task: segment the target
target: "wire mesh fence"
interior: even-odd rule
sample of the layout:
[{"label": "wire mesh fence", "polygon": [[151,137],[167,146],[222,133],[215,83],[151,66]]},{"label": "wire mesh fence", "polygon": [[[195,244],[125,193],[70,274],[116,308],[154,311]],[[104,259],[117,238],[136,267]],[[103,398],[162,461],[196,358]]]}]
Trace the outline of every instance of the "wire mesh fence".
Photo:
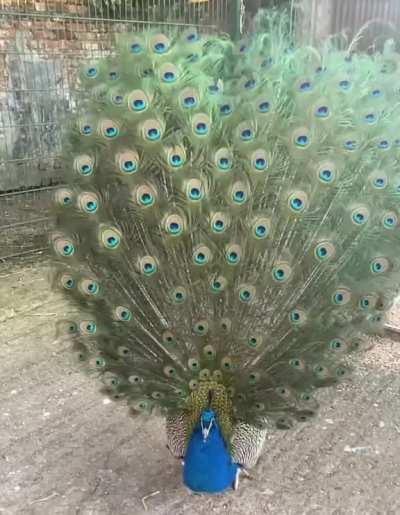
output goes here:
[{"label": "wire mesh fence", "polygon": [[51,222],[48,215],[52,187],[60,181],[61,128],[67,112],[80,107],[75,103],[76,95],[75,71],[81,62],[111,53],[115,34],[153,27],[168,31],[194,26],[205,32],[235,31],[236,11],[232,8],[237,0],[0,0],[0,230],[3,236],[3,245],[0,251],[0,260],[28,253],[46,247],[46,236]]},{"label": "wire mesh fence", "polygon": [[330,35],[340,35],[343,46],[347,48],[353,40],[356,50],[364,51],[380,49],[384,41],[389,38],[398,39],[400,23],[400,2],[396,0],[300,0],[297,4],[298,24],[297,28],[300,39],[306,43],[314,43],[324,39]]},{"label": "wire mesh fence", "polygon": [[[259,8],[288,8],[294,16],[296,33],[302,42],[314,42],[331,34],[344,33],[350,41],[363,25],[368,27],[358,45],[360,49],[384,37],[396,36],[396,27],[400,27],[400,9],[398,0],[248,0],[145,0],[0,0],[0,230],[3,236],[3,245],[0,250],[0,259],[30,252],[46,246],[45,235],[49,227],[46,213],[50,204],[51,187],[60,181],[61,128],[67,112],[78,108],[74,101],[76,90],[75,71],[81,62],[111,53],[115,34],[154,27],[172,31],[194,25],[206,32],[224,32],[237,33],[245,17],[245,27],[251,27],[251,20]],[[245,3],[246,13],[242,10]]]}]

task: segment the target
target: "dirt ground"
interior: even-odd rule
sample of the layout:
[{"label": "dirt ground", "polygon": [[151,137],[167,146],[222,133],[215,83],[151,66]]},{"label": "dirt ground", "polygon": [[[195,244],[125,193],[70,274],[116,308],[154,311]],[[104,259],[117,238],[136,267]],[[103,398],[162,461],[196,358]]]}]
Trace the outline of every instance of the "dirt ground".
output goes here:
[{"label": "dirt ground", "polygon": [[249,514],[400,514],[400,344],[387,340],[377,340],[375,347],[365,355],[351,381],[336,390],[325,391],[320,397],[322,408],[317,419],[290,432],[271,433],[259,465],[252,471],[253,479],[242,479],[239,491],[211,497],[191,495],[181,484],[180,463],[172,458],[165,447],[162,421],[158,419],[129,419],[126,407],[107,402],[98,392],[96,384],[84,376],[72,361],[67,345],[55,339],[54,322],[64,311],[63,300],[48,290],[46,261],[38,259],[1,265],[0,278],[0,514],[70,515],[207,514]]}]

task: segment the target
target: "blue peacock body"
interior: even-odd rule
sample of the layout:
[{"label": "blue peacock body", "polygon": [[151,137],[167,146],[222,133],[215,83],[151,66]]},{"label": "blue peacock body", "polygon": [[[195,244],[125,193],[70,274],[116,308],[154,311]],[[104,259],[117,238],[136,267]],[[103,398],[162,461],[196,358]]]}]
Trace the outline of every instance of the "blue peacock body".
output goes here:
[{"label": "blue peacock body", "polygon": [[124,34],[117,42],[115,54],[85,65],[79,75],[80,89],[85,91],[84,107],[72,118],[65,144],[65,184],[56,191],[54,204],[58,227],[51,237],[55,265],[54,284],[70,298],[71,318],[59,322],[59,330],[71,339],[74,351],[87,370],[102,381],[103,389],[111,398],[127,402],[132,414],[159,412],[164,415],[170,452],[184,460],[183,481],[193,491],[214,493],[236,485],[240,470],[257,464],[268,426],[286,430],[313,417],[317,410],[316,389],[334,384],[347,377],[352,368],[351,354],[364,348],[364,335],[382,332],[386,314],[399,290],[400,270],[399,208],[400,204],[400,122],[399,55],[392,40],[374,55],[348,53],[327,42],[321,49],[292,45],[280,16],[264,14],[263,29],[237,44],[221,36],[201,36],[195,29],[171,36],[150,32]]}]

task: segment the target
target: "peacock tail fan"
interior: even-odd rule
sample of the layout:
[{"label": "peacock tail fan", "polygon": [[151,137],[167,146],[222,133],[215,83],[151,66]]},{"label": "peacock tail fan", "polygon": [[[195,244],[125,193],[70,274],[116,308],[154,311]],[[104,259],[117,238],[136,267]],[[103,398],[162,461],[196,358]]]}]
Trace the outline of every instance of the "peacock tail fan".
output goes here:
[{"label": "peacock tail fan", "polygon": [[65,147],[65,185],[55,192],[55,204],[58,227],[51,240],[56,268],[54,283],[71,299],[71,306],[79,306],[79,315],[60,323],[60,330],[72,338],[79,360],[104,382],[104,390],[114,398],[126,400],[133,413],[158,411],[168,416],[185,412],[191,428],[209,402],[218,415],[227,441],[233,425],[239,421],[261,427],[269,420],[281,429],[312,417],[317,407],[314,390],[343,380],[351,368],[350,354],[363,346],[363,335],[380,333],[400,282],[399,195],[400,120],[399,55],[391,41],[376,55],[349,54],[326,44],[321,49],[293,46],[284,35],[283,24],[264,21],[269,29],[235,45],[225,38],[200,36],[195,30],[171,37],[155,33],[128,34],[119,40],[114,54],[82,68],[79,80],[88,97],[84,109],[73,119]]}]

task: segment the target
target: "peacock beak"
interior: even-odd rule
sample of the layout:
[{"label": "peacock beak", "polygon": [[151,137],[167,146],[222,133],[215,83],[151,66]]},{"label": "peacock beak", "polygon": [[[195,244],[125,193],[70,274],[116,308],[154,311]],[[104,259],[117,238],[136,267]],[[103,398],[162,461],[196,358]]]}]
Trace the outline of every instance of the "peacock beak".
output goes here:
[{"label": "peacock beak", "polygon": [[202,413],[200,417],[200,421],[203,439],[204,443],[206,441],[214,424],[215,424],[215,414],[213,410],[211,409],[207,409],[202,412]]}]

